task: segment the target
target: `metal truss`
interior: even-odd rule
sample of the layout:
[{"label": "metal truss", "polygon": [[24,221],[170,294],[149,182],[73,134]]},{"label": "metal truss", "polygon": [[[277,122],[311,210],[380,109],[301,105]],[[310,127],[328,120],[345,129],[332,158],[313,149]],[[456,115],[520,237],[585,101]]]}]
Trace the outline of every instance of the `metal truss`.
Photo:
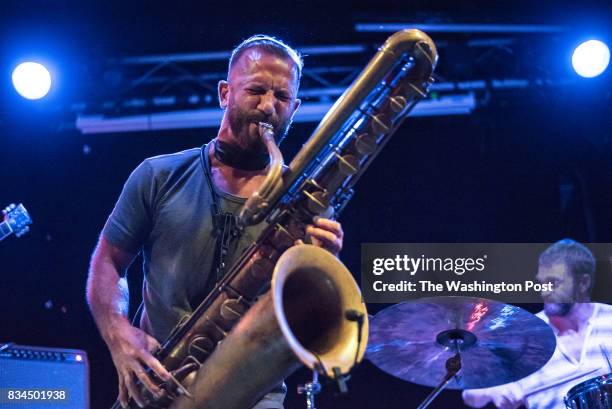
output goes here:
[{"label": "metal truss", "polygon": [[[75,105],[72,110],[78,114],[74,125],[84,133],[97,133],[207,127],[217,127],[223,112],[218,108],[217,85],[219,80],[226,78],[230,51],[162,55],[139,56],[110,60],[104,75],[104,91],[95,97]],[[490,100],[493,93],[519,92],[527,88],[548,86],[560,83],[562,79],[551,79],[538,70],[538,62],[531,58],[536,43],[530,38],[520,37],[527,33],[558,33],[562,28],[554,26],[494,26],[476,25],[466,32],[480,33],[466,38],[442,37],[438,42],[441,58],[431,96],[418,104],[412,114],[418,116],[470,114],[477,106]],[[299,48],[306,62],[299,95],[303,102],[295,117],[295,122],[313,122],[321,119],[336,100],[352,82],[375,51],[375,45],[355,44],[331,45]],[[439,31],[446,34],[454,29],[467,30],[466,27],[442,26]],[[373,30],[383,31],[390,28],[378,25]],[[356,30],[372,29],[361,25]],[[493,35],[482,36],[483,31]]]}]

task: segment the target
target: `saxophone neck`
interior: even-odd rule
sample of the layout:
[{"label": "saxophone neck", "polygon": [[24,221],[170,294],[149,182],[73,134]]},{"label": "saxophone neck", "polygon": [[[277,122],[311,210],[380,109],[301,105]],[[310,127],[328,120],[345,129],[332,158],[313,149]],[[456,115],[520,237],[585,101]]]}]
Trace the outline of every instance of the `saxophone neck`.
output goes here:
[{"label": "saxophone neck", "polygon": [[270,160],[269,163],[269,169],[266,177],[259,188],[247,201],[241,210],[239,217],[239,225],[242,226],[254,225],[262,221],[268,213],[270,193],[274,191],[282,182],[283,156],[276,142],[273,127],[270,123],[259,122],[259,129],[260,137],[268,152]]}]

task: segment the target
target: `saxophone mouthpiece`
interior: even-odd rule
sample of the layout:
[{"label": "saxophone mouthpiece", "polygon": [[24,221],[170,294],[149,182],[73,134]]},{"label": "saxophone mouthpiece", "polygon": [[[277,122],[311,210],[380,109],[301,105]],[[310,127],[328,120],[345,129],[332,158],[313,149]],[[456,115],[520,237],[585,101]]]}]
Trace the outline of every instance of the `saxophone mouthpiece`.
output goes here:
[{"label": "saxophone mouthpiece", "polygon": [[272,125],[268,123],[264,122],[258,122],[259,128],[260,136],[265,137],[274,137],[274,129]]}]

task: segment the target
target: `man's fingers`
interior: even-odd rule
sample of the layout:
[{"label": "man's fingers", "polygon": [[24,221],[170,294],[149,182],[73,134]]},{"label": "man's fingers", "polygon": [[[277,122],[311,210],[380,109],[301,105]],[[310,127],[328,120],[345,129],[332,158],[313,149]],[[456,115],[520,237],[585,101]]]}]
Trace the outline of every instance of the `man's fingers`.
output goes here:
[{"label": "man's fingers", "polygon": [[315,226],[331,232],[337,236],[341,238],[343,237],[343,231],[340,223],[334,220],[318,217],[313,218],[313,222]]},{"label": "man's fingers", "polygon": [[505,396],[501,396],[500,398],[496,400],[494,398],[494,403],[497,407],[499,409],[514,409],[514,406],[510,400]]},{"label": "man's fingers", "polygon": [[325,249],[331,253],[337,256],[340,251],[342,247],[342,239],[341,239],[333,233],[326,230],[309,225],[306,230],[306,233],[310,235],[311,240],[314,245]]},{"label": "man's fingers", "polygon": [[126,387],[123,378],[123,377],[119,372],[118,398],[122,407],[127,407],[128,401],[128,397]]},{"label": "man's fingers", "polygon": [[149,354],[142,354],[141,358],[143,361],[161,380],[168,381],[171,379],[171,375],[155,357]]},{"label": "man's fingers", "polygon": [[143,368],[142,367],[140,368],[135,370],[135,374],[140,381],[145,387],[149,392],[155,396],[159,396],[161,392],[161,391],[153,382],[149,376]]},{"label": "man's fingers", "polygon": [[135,383],[131,372],[128,369],[124,375],[124,380],[129,394],[134,400],[138,406],[143,407],[145,406],[142,398]]},{"label": "man's fingers", "polygon": [[331,244],[335,244],[338,240],[338,236],[332,232],[327,230],[309,225],[306,230],[306,233],[326,243]]},{"label": "man's fingers", "polygon": [[160,345],[158,341],[154,338],[146,334],[146,339],[148,350],[152,353],[159,349],[160,347]]},{"label": "man's fingers", "polygon": [[140,357],[145,364],[154,371],[157,376],[161,379],[167,381],[171,379],[171,375],[152,354],[156,351],[161,347],[159,343],[156,339],[152,337],[147,335],[147,345],[148,343],[150,353],[141,352]]}]

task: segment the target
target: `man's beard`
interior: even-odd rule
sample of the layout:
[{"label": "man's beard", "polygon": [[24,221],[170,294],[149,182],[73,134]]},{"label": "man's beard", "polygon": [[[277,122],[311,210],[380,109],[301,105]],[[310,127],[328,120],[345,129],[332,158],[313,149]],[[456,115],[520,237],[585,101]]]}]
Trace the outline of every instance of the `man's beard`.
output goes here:
[{"label": "man's beard", "polygon": [[556,297],[556,301],[562,301],[560,302],[544,302],[544,309],[547,315],[552,316],[556,316],[563,317],[568,315],[571,311],[574,305],[582,300],[579,293],[579,288],[575,277],[573,277],[573,286],[571,292],[572,293],[571,297]]},{"label": "man's beard", "polygon": [[276,142],[279,143],[286,135],[292,123],[291,117],[287,118],[283,123],[279,123],[278,120],[265,116],[259,111],[254,111],[248,112],[241,109],[234,104],[228,109],[228,118],[231,130],[236,139],[238,144],[243,150],[268,151],[259,137],[252,139],[249,133],[249,127],[251,123],[265,122],[271,124],[273,127]]},{"label": "man's beard", "polygon": [[572,303],[544,303],[544,309],[545,313],[549,316],[557,316],[562,317],[567,316],[570,312],[574,304]]}]

